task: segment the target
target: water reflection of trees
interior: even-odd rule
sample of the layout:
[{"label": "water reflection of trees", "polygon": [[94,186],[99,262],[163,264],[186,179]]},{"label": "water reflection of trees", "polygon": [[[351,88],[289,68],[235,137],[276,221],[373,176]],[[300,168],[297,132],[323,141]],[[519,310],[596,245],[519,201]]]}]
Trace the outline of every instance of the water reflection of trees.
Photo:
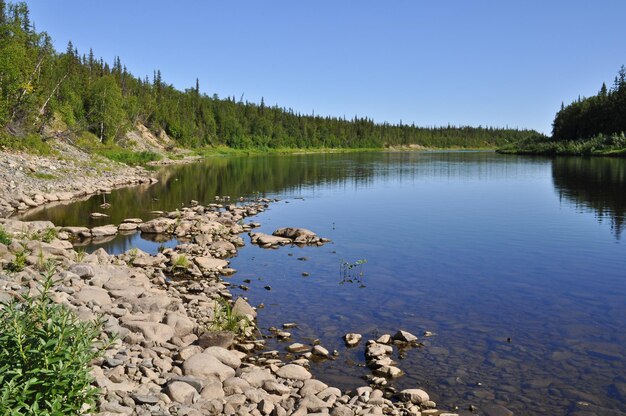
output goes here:
[{"label": "water reflection of trees", "polygon": [[554,185],[560,196],[574,202],[576,206],[594,210],[600,222],[608,217],[617,238],[619,238],[623,230],[626,217],[626,161],[622,159],[608,158],[587,158],[566,157],[553,159],[552,170]]},{"label": "water reflection of trees", "polygon": [[[58,225],[82,225],[91,227],[111,223],[118,224],[125,218],[132,217],[151,218],[150,211],[159,210],[173,210],[193,199],[203,204],[215,202],[215,195],[229,195],[234,203],[239,197],[250,198],[257,196],[299,196],[320,189],[351,187],[361,189],[373,186],[374,182],[399,181],[413,181],[418,177],[474,178],[480,179],[505,175],[510,167],[519,163],[515,157],[507,158],[491,153],[470,153],[460,152],[438,153],[395,152],[372,152],[366,153],[295,155],[264,155],[260,156],[212,158],[202,163],[168,167],[159,172],[159,182],[150,186],[145,185],[115,190],[105,198],[112,205],[107,209],[100,208],[104,198],[97,195],[83,201],[63,206],[45,206],[25,217],[30,220],[47,219]],[[110,217],[102,219],[93,219],[88,215],[93,212],[104,212]]]}]

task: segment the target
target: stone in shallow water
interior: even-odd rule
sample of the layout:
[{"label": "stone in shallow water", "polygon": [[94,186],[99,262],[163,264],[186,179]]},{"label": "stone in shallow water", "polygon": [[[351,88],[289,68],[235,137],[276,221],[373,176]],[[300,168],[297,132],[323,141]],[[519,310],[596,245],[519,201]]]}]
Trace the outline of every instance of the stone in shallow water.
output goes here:
[{"label": "stone in shallow water", "polygon": [[417,341],[418,338],[414,335],[406,331],[400,330],[394,335],[393,339],[396,340],[406,342],[410,342]]},{"label": "stone in shallow water", "polygon": [[344,340],[347,346],[352,347],[358,344],[361,339],[362,339],[362,335],[361,334],[353,333],[349,333],[344,336]]},{"label": "stone in shallow water", "polygon": [[407,390],[402,390],[399,394],[400,399],[404,401],[409,401],[415,404],[420,404],[429,400],[429,395],[424,390],[420,389],[405,389]]}]

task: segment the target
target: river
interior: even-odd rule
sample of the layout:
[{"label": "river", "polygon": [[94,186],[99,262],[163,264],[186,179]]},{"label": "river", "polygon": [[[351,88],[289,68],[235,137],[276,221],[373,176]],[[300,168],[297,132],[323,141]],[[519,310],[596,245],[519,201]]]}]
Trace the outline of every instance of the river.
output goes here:
[{"label": "river", "polygon": [[[480,408],[496,402],[521,415],[617,415],[626,413],[626,260],[623,231],[626,214],[626,160],[602,158],[541,158],[503,155],[487,152],[377,152],[369,153],[259,156],[210,159],[203,163],[163,168],[159,184],[118,190],[105,197],[111,208],[102,211],[103,196],[94,196],[85,201],[41,209],[26,219],[49,219],[58,225],[99,225],[132,217],[151,218],[151,210],[171,210],[195,200],[212,204],[217,196],[229,195],[232,202],[261,195],[281,200],[254,219],[267,234],[282,226],[306,227],[333,242],[321,247],[289,247],[267,250],[248,244],[230,261],[239,272],[230,278],[234,294],[246,295],[254,305],[263,304],[257,322],[262,332],[286,322],[297,322],[289,342],[268,339],[268,348],[282,350],[291,342],[311,342],[317,338],[326,348],[340,352],[336,360],[316,362],[311,370],[322,380],[347,389],[362,385],[367,374],[362,348],[346,349],[341,338],[346,332],[359,332],[368,340],[402,328],[419,336],[425,346],[394,355],[405,375],[391,383],[398,388],[423,387],[442,408]],[[135,246],[151,252],[177,241],[147,241],[136,235],[118,237],[99,246],[117,254]],[[88,218],[96,210],[111,215],[105,222]],[[435,335],[421,337],[426,330]]]}]

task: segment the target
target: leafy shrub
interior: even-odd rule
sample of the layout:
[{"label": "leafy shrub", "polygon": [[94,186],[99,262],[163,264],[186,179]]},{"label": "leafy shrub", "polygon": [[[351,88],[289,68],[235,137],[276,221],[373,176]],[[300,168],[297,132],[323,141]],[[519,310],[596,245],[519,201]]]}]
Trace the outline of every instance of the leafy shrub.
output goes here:
[{"label": "leafy shrub", "polygon": [[11,237],[8,232],[7,232],[3,226],[0,226],[0,243],[6,245],[10,245],[12,241]]},{"label": "leafy shrub", "polygon": [[105,346],[94,347],[103,326],[102,322],[81,322],[67,307],[53,302],[50,293],[54,283],[53,278],[54,270],[51,266],[44,275],[41,292],[38,297],[27,297],[23,302],[11,301],[0,310],[0,414],[7,415],[33,414],[40,415],[75,415],[82,414],[83,406],[94,407],[99,390],[91,385],[92,380],[89,373],[89,363],[102,354]]},{"label": "leafy shrub", "polygon": [[255,324],[247,316],[241,315],[233,311],[232,307],[228,301],[221,299],[215,303],[214,317],[208,330],[219,331],[231,331],[238,335],[250,336],[256,328]]},{"label": "leafy shrub", "polygon": [[22,251],[15,253],[15,258],[7,265],[7,269],[12,272],[19,272],[23,271],[26,265],[26,253],[23,249]]},{"label": "leafy shrub", "polygon": [[183,254],[179,254],[181,255],[176,256],[175,261],[174,259],[173,266],[176,268],[185,268],[189,267],[190,264],[188,258]]}]

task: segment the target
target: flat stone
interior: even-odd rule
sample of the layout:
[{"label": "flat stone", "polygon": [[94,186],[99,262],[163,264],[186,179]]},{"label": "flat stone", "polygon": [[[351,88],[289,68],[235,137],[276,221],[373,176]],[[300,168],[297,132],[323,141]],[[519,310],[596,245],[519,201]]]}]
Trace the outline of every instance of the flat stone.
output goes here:
[{"label": "flat stone", "polygon": [[213,376],[217,376],[222,381],[235,375],[235,370],[219,361],[218,359],[211,355],[200,353],[192,356],[183,363],[183,374],[201,378],[209,378]]},{"label": "flat stone", "polygon": [[186,404],[192,404],[195,398],[198,394],[197,390],[192,386],[184,382],[179,381],[175,381],[167,385],[167,394],[172,401],[181,403]]},{"label": "flat stone", "polygon": [[91,229],[91,235],[94,237],[99,237],[116,235],[118,230],[116,226],[112,225],[102,225],[104,226],[95,227]]},{"label": "flat stone", "polygon": [[275,372],[278,376],[286,379],[297,380],[306,380],[312,377],[311,373],[303,367],[295,364],[288,364],[282,367],[281,367]]},{"label": "flat stone", "polygon": [[291,352],[292,353],[301,353],[311,351],[311,347],[300,343],[294,343],[286,347],[287,351]]},{"label": "flat stone", "polygon": [[404,389],[399,394],[400,399],[404,401],[409,401],[415,404],[420,404],[430,400],[429,395],[424,390],[420,389]]},{"label": "flat stone", "polygon": [[219,270],[227,266],[228,262],[224,260],[210,257],[196,257],[194,260],[199,267],[204,270]]},{"label": "flat stone", "polygon": [[108,305],[112,302],[110,297],[107,291],[101,288],[92,286],[84,286],[79,292],[74,295],[75,299],[83,303],[87,303],[92,301],[100,305]]}]

